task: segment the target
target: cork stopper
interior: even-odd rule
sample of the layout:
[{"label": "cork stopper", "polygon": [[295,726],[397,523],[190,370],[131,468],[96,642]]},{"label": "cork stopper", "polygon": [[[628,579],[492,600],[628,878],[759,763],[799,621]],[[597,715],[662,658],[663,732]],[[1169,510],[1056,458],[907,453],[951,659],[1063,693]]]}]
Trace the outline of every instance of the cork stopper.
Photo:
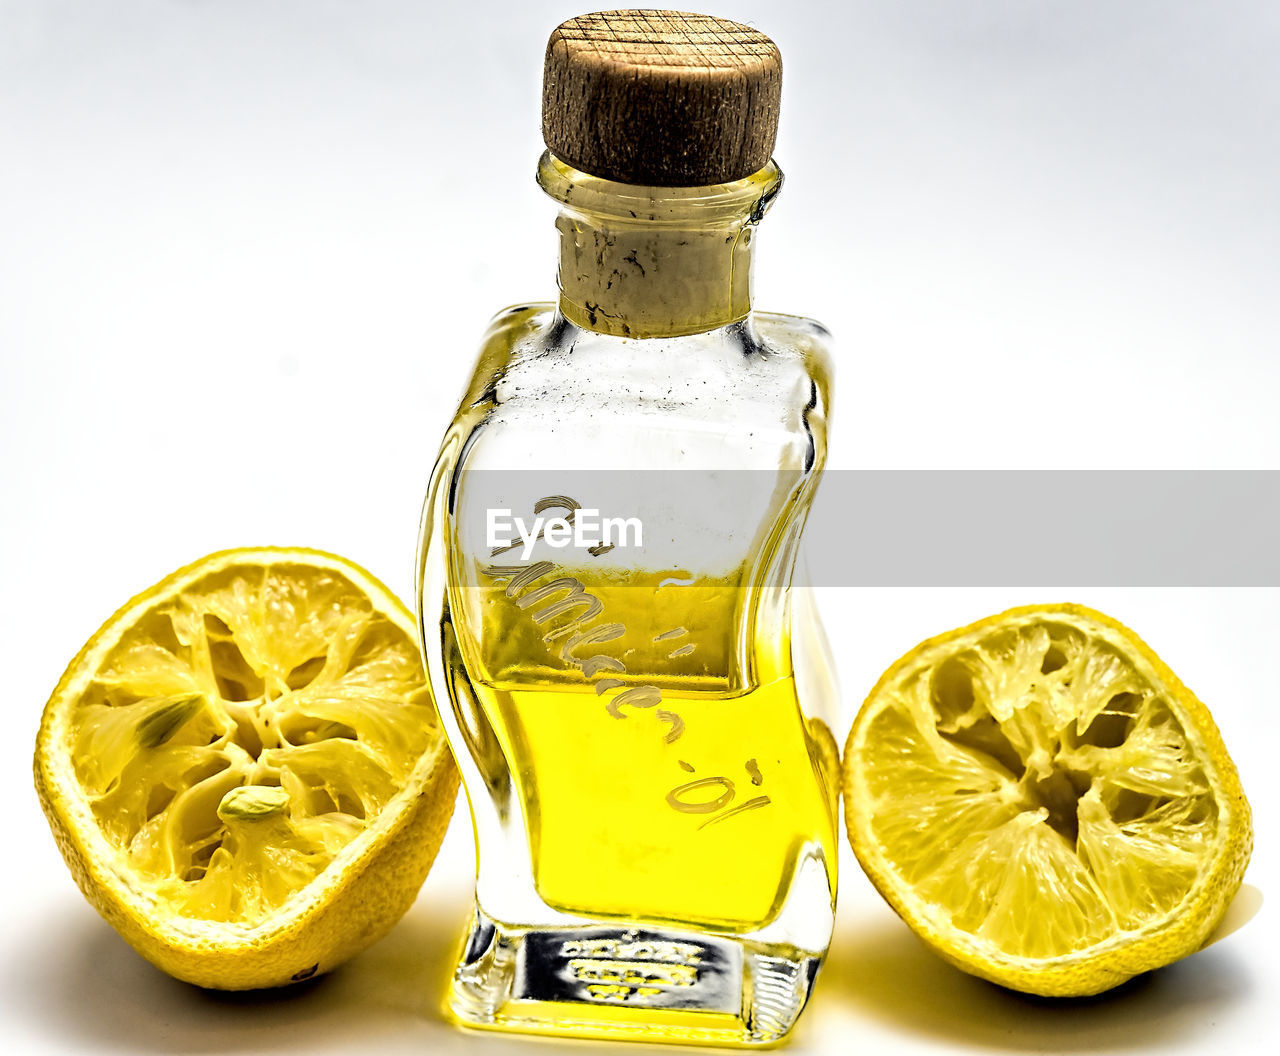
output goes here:
[{"label": "cork stopper", "polygon": [[712,16],[664,10],[621,10],[588,14],[565,21],[552,33],[546,50],[543,99],[543,136],[551,153],[575,168],[604,179],[648,186],[687,187],[732,182],[756,172],[768,163],[776,140],[781,88],[781,56],[775,44],[765,35],[745,25]]}]

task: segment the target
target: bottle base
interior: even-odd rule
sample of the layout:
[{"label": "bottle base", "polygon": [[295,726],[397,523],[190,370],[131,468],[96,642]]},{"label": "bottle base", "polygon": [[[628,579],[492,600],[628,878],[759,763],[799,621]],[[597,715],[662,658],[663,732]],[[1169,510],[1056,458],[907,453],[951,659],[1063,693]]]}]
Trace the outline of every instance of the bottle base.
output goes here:
[{"label": "bottle base", "polygon": [[453,982],[449,1010],[461,1025],[473,1028],[618,1040],[671,1041],[717,1045],[766,1046],[785,1039],[805,1005],[822,957],[728,933],[685,932],[646,925],[519,928],[502,925],[477,908]]}]

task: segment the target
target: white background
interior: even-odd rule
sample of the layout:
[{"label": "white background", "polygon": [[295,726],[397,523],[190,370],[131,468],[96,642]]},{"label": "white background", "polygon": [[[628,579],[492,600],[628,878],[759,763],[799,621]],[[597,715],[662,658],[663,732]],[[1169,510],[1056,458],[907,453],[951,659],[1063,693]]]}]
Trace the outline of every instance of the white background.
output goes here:
[{"label": "white background", "polygon": [[[172,982],[135,956],[79,897],[48,835],[29,781],[30,752],[42,702],[78,646],[129,595],[210,549],[262,543],[318,546],[351,556],[407,595],[421,489],[488,316],[503,304],[553,295],[553,208],[534,187],[541,50],[552,27],[581,9],[560,4],[202,0],[0,0],[0,497],[5,560],[0,625],[5,696],[0,1043],[12,1052],[532,1052],[535,1043],[455,1032],[437,1012],[473,869],[465,810],[415,908],[390,937],[332,977],[288,995],[218,997]],[[1280,8],[1265,1],[763,3],[744,0],[709,10],[756,24],[780,42],[787,68],[779,157],[789,183],[759,242],[758,304],[822,318],[840,342],[832,465],[843,467],[1276,468],[1280,449],[1280,195]],[[1275,906],[1209,950],[1102,999],[1065,1005],[1022,999],[960,975],[926,952],[878,899],[850,857],[844,864],[838,935],[793,1052],[1117,1051],[1254,1052],[1275,1032]],[[921,638],[1019,602],[1073,599],[1107,610],[1136,628],[1214,710],[1256,810],[1258,846],[1248,882],[1275,893],[1278,591],[1040,589],[828,591],[823,599],[850,716],[881,669]]]}]

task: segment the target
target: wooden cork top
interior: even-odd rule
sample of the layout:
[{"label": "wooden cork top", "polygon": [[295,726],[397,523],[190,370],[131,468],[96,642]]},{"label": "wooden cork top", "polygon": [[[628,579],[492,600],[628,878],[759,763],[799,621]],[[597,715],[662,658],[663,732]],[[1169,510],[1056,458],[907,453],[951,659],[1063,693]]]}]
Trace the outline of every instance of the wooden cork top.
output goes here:
[{"label": "wooden cork top", "polygon": [[735,181],[767,165],[776,140],[781,88],[781,55],[769,37],[747,26],[712,16],[664,10],[619,10],[583,15],[564,22],[552,33],[546,51],[542,115],[544,141],[554,155],[575,168],[608,180],[654,186],[698,186]]}]

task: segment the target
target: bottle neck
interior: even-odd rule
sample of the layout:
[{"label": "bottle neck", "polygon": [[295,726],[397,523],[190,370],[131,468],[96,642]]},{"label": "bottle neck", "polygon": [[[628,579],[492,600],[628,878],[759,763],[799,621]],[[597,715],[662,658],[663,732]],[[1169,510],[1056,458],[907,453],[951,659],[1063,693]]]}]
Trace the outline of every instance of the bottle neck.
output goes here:
[{"label": "bottle neck", "polygon": [[538,180],[544,191],[561,204],[556,223],[560,238],[559,279],[561,313],[578,327],[614,336],[638,338],[672,337],[708,331],[740,321],[750,314],[753,232],[781,188],[782,173],[773,162],[750,176],[732,183],[690,188],[646,187],[603,180],[575,169],[546,152],[539,163]]}]

